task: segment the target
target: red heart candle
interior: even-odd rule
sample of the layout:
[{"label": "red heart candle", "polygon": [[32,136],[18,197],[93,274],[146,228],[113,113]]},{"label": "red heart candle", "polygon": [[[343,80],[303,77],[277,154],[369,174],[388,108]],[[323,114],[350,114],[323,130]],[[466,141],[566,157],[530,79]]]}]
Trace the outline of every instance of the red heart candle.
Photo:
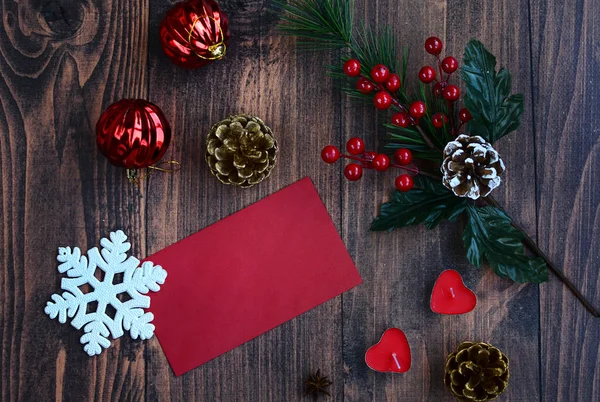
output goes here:
[{"label": "red heart candle", "polygon": [[409,371],[411,364],[410,348],[405,334],[399,328],[390,328],[384,332],[379,342],[368,349],[365,356],[365,360],[368,367],[379,372],[390,372],[403,373]]},{"label": "red heart candle", "polygon": [[442,272],[435,283],[432,293],[430,303],[431,310],[437,313],[451,315],[468,313],[475,308],[477,301],[476,295],[469,289],[465,285],[460,274],[456,270],[449,269]]}]

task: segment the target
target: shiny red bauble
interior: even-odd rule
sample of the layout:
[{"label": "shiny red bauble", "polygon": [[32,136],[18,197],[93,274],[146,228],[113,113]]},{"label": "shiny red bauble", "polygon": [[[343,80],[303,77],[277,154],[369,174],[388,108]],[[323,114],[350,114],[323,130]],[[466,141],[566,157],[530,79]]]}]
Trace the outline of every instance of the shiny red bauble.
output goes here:
[{"label": "shiny red bauble", "polygon": [[413,177],[408,174],[402,174],[395,179],[395,186],[399,191],[404,192],[411,190],[413,188],[414,184]]},{"label": "shiny red bauble", "polygon": [[434,55],[438,55],[441,53],[443,46],[441,39],[432,36],[427,39],[424,46],[426,51],[431,54]]},{"label": "shiny red bauble", "polygon": [[434,69],[430,66],[425,66],[420,69],[420,70],[418,74],[419,80],[424,83],[430,83],[435,80],[436,74]]},{"label": "shiny red bauble", "polygon": [[456,101],[460,96],[460,92],[459,88],[454,85],[448,85],[443,91],[443,98],[449,101]]},{"label": "shiny red bauble", "polygon": [[147,101],[140,99],[123,99],[109,106],[100,117],[96,125],[97,146],[100,151],[113,165],[129,169],[138,169],[145,168],[159,162],[164,155],[169,145],[171,138],[171,129],[168,121],[159,107]]},{"label": "shiny red bauble", "polygon": [[409,149],[403,148],[396,150],[394,154],[394,159],[399,165],[404,166],[409,165],[412,161],[412,157],[413,159],[412,153]]},{"label": "shiny red bauble", "polygon": [[472,118],[471,114],[470,113],[467,108],[462,108],[459,112],[458,116],[459,116],[460,121],[463,123],[465,123],[471,120]]},{"label": "shiny red bauble", "polygon": [[400,77],[396,74],[390,74],[388,78],[385,83],[385,87],[388,91],[392,92],[396,92],[401,86],[401,82]]},{"label": "shiny red bauble", "polygon": [[426,106],[424,102],[422,101],[414,101],[410,106],[410,114],[413,118],[418,119],[419,119],[425,115],[426,111]]},{"label": "shiny red bauble", "polygon": [[365,145],[363,140],[359,138],[354,137],[354,138],[349,139],[346,144],[346,148],[348,152],[352,155],[359,155],[363,153],[365,148]]},{"label": "shiny red bauble", "polygon": [[363,154],[363,158],[365,158],[370,165],[377,155],[377,153],[373,151],[368,151]]},{"label": "shiny red bauble", "polygon": [[339,159],[341,155],[339,149],[333,145],[329,145],[324,147],[321,153],[321,158],[322,158],[324,162],[331,164],[331,163],[335,163]]},{"label": "shiny red bauble", "polygon": [[360,93],[365,94],[365,95],[370,93],[373,91],[374,87],[373,83],[366,78],[362,77],[360,78],[359,78],[356,84],[356,88]]},{"label": "shiny red bauble", "polygon": [[372,70],[371,71],[371,77],[374,82],[381,84],[385,82],[389,78],[390,72],[389,74],[389,70],[385,65],[379,64],[375,66],[374,66]]},{"label": "shiny red bauble", "polygon": [[360,62],[356,59],[348,59],[344,64],[343,68],[344,72],[347,76],[354,77],[359,76],[361,71],[361,67]]},{"label": "shiny red bauble", "polygon": [[390,94],[386,91],[379,91],[374,97],[374,104],[377,109],[381,110],[385,110],[389,108],[391,106],[392,102],[392,98]]},{"label": "shiny red bauble", "polygon": [[443,71],[449,74],[453,73],[454,72],[458,69],[458,62],[455,58],[451,56],[447,56],[442,60],[441,65]]},{"label": "shiny red bauble", "polygon": [[432,116],[432,124],[437,128],[442,128],[446,123],[447,125],[448,120],[447,116],[443,113],[440,112],[436,113]]},{"label": "shiny red bauble", "polygon": [[405,128],[409,126],[412,122],[410,117],[406,114],[402,112],[401,112],[394,114],[392,117],[392,124]]},{"label": "shiny red bauble", "polygon": [[347,165],[346,165],[344,169],[344,174],[346,178],[350,181],[355,181],[359,180],[362,176],[362,174],[363,170],[361,166],[355,163],[351,163]]},{"label": "shiny red bauble", "polygon": [[388,169],[390,165],[390,160],[388,156],[384,154],[379,154],[377,155],[376,155],[372,162],[374,168],[378,171],[384,171]]},{"label": "shiny red bauble", "polygon": [[176,64],[185,68],[197,68],[219,59],[225,55],[230,34],[228,24],[228,18],[215,1],[211,0],[188,0],[176,4],[169,10],[161,23],[159,35],[164,53]]}]

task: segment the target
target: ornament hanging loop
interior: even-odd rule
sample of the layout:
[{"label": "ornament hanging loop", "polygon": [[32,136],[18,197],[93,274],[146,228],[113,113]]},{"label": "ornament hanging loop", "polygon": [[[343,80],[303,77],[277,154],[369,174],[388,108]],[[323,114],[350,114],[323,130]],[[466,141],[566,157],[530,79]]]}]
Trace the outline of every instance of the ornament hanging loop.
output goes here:
[{"label": "ornament hanging loop", "polygon": [[[181,169],[181,165],[178,161],[173,160],[163,161],[151,166],[147,167],[148,171],[144,174],[138,177],[138,169],[127,169],[127,177],[130,182],[139,186],[141,181],[148,178],[150,176],[155,172],[160,172],[173,173],[178,171]],[[174,167],[162,167],[165,166],[169,166],[169,165]]]},{"label": "ornament hanging loop", "polygon": [[[225,37],[220,23],[217,19],[211,16],[207,15],[200,16],[196,16],[191,25],[188,35],[188,43],[193,52],[200,58],[206,60],[218,60],[224,57],[226,53]],[[218,28],[220,37],[220,41],[208,47],[208,51],[214,56],[208,57],[202,55],[195,51],[192,45],[192,36],[197,22],[203,18],[207,18],[215,22],[215,23]]]}]

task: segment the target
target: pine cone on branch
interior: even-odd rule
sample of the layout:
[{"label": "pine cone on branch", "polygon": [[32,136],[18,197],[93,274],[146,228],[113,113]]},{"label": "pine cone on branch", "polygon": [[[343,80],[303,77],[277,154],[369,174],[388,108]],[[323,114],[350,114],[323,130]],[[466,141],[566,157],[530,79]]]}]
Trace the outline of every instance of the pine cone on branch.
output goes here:
[{"label": "pine cone on branch", "polygon": [[446,362],[444,383],[450,391],[460,402],[485,402],[494,399],[507,389],[509,376],[508,358],[497,348],[489,344],[481,342],[463,342],[458,346],[457,351],[449,355]]},{"label": "pine cone on branch", "polygon": [[441,168],[444,185],[459,197],[467,197],[473,199],[486,196],[501,183],[501,175],[505,169],[504,164],[496,150],[480,136],[469,136],[461,133],[455,140],[448,143],[443,152],[444,160]]}]

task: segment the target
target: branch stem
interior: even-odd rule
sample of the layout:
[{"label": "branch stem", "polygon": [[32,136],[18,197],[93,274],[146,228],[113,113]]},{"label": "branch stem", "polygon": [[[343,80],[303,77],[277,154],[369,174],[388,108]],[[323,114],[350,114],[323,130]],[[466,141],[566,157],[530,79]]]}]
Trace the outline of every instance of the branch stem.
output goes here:
[{"label": "branch stem", "polygon": [[[523,233],[524,235],[523,243],[537,256],[543,259],[549,268],[564,284],[574,295],[587,310],[596,318],[600,317],[600,313],[582,294],[575,286],[553,262],[549,258],[538,246],[536,243],[522,227],[511,219],[512,226]],[[504,210],[492,196],[488,196],[483,199],[488,203],[504,212]]]}]

